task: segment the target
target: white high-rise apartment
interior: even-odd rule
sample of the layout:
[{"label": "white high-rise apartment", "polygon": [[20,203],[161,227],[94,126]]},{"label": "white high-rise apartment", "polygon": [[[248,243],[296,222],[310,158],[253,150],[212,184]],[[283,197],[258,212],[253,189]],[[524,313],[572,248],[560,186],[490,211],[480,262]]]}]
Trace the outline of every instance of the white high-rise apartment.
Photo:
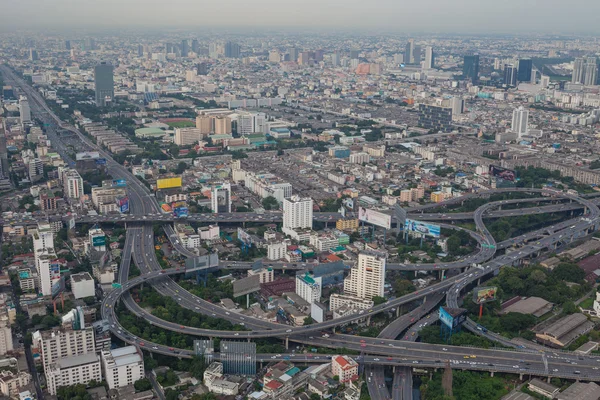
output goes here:
[{"label": "white high-rise apartment", "polygon": [[112,350],[102,350],[101,354],[102,364],[104,375],[110,389],[115,389],[130,385],[136,381],[144,377],[144,365],[143,358],[134,346],[126,346],[128,347],[119,348]]},{"label": "white high-rise apartment", "polygon": [[302,198],[298,196],[291,196],[293,197],[283,199],[283,224],[282,231],[291,236],[294,229],[312,229],[313,223],[313,202],[312,198]]},{"label": "white high-rise apartment", "polygon": [[511,128],[512,131],[517,133],[519,137],[520,137],[528,132],[528,121],[529,111],[521,106],[513,111],[513,114]]},{"label": "white high-rise apartment", "polygon": [[78,384],[86,384],[93,380],[99,383],[102,379],[100,360],[98,355],[94,353],[89,353],[67,358],[62,358],[49,365],[45,372],[48,390],[51,395],[56,395],[58,388],[64,386],[70,386]]},{"label": "white high-rise apartment", "polygon": [[300,273],[296,275],[296,293],[302,298],[311,304],[319,301],[321,297],[322,291],[322,277],[316,278],[312,276],[307,272],[305,273]]},{"label": "white high-rise apartment", "polygon": [[70,170],[65,173],[64,177],[63,186],[66,197],[70,199],[75,199],[79,200],[84,194],[83,184],[83,180],[78,171],[74,170]]},{"label": "white high-rise apartment", "polygon": [[33,240],[34,254],[34,258],[38,274],[40,278],[40,284],[42,295],[46,296],[50,296],[51,294],[53,280],[56,279],[56,274],[51,271],[51,261],[57,258],[54,251],[53,232],[50,224],[44,223],[38,223],[38,228],[31,231],[31,233]]},{"label": "white high-rise apartment", "polygon": [[95,353],[94,329],[90,327],[85,329],[75,330],[62,328],[49,331],[36,331],[33,335],[33,346],[38,350],[41,355],[44,369],[57,360],[84,354]]},{"label": "white high-rise apartment", "polygon": [[588,57],[586,63],[584,67],[584,74],[583,85],[589,86],[596,85],[598,74],[598,66],[596,63],[596,57]]},{"label": "white high-rise apartment", "polygon": [[19,100],[19,107],[21,123],[22,124],[30,123],[32,121],[31,118],[31,114],[30,107],[26,96],[21,96]]},{"label": "white high-rise apartment", "polygon": [[376,296],[384,297],[384,286],[386,266],[386,259],[385,254],[371,251],[366,251],[359,254],[357,266],[352,268],[349,275],[344,281],[344,294],[366,299],[371,299]]}]

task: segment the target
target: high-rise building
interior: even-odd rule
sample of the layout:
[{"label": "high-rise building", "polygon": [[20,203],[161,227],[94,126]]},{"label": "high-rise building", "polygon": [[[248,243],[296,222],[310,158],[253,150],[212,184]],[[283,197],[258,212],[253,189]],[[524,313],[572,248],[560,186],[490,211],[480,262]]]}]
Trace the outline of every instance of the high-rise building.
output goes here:
[{"label": "high-rise building", "polygon": [[315,277],[308,272],[304,272],[296,274],[296,294],[297,294],[306,301],[311,304],[320,301],[321,296],[322,292],[322,277]]},{"label": "high-rise building", "polygon": [[39,60],[39,58],[37,50],[30,48],[29,53],[29,57],[30,61],[35,61]]},{"label": "high-rise building", "polygon": [[199,53],[200,55],[200,48],[199,43],[197,39],[193,39],[192,42],[191,48],[194,53],[198,55]]},{"label": "high-rise building", "polygon": [[71,49],[71,44],[70,40],[65,40],[64,44],[65,50],[70,51]]},{"label": "high-rise building", "polygon": [[518,71],[516,67],[512,64],[505,64],[504,69],[504,83],[506,86],[510,86],[514,87],[517,86],[517,79]]},{"label": "high-rise building", "polygon": [[203,136],[199,128],[175,128],[174,141],[175,145],[184,146],[188,145],[197,144],[201,140]]},{"label": "high-rise building", "polygon": [[350,59],[358,59],[360,54],[360,51],[358,50],[351,50],[350,53]]},{"label": "high-rise building", "polygon": [[463,74],[463,79],[469,79],[474,84],[478,83],[479,71],[479,55],[464,55]]},{"label": "high-rise building", "polygon": [[240,47],[239,44],[235,43],[236,42],[227,41],[224,46],[224,56],[227,58],[239,58],[241,53]]},{"label": "high-rise building", "polygon": [[79,200],[83,197],[84,193],[83,184],[83,180],[81,176],[77,170],[71,169],[63,173],[63,188],[65,195],[68,199]]},{"label": "high-rise building", "polygon": [[95,40],[92,38],[86,38],[84,41],[84,48],[83,50],[91,51],[96,49]]},{"label": "high-rise building", "polygon": [[384,286],[386,267],[386,259],[385,254],[371,251],[366,251],[359,253],[357,265],[350,270],[350,275],[344,281],[344,294],[371,300],[374,296],[384,297]]},{"label": "high-rise building", "polygon": [[137,55],[138,57],[142,57],[144,54],[144,49],[143,45],[139,44],[137,48]]},{"label": "high-rise building", "polygon": [[296,62],[298,61],[299,51],[297,48],[293,47],[288,50],[290,61]]},{"label": "high-rise building", "polygon": [[21,124],[28,124],[32,122],[31,116],[31,112],[27,97],[23,96],[20,96],[19,103],[19,108]]},{"label": "high-rise building", "polygon": [[38,177],[44,176],[43,175],[43,164],[42,160],[38,158],[33,158],[35,159],[30,160],[28,164],[28,170],[29,178],[32,182],[38,179]]},{"label": "high-rise building", "polygon": [[576,58],[574,62],[574,68],[572,76],[572,83],[583,83],[584,77],[584,72],[585,58],[581,57],[582,58]]},{"label": "high-rise building", "polygon": [[419,104],[419,118],[418,123],[419,127],[435,131],[449,132],[453,129],[451,127],[452,117],[452,108],[448,107],[443,107],[431,105]]},{"label": "high-rise building", "polygon": [[596,62],[596,57],[588,57],[586,62],[584,66],[584,75],[583,84],[587,86],[596,85],[598,77],[598,66]]},{"label": "high-rise building", "polygon": [[415,45],[413,49],[413,62],[411,63],[415,64],[420,65],[421,61],[421,59],[422,47],[419,45]]},{"label": "high-rise building", "polygon": [[432,46],[427,46],[425,49],[425,59],[423,67],[425,69],[433,69],[435,64],[434,54]]},{"label": "high-rise building", "polygon": [[53,233],[50,224],[44,223],[38,223],[37,229],[31,229],[31,235],[33,239],[34,259],[40,282],[41,292],[43,296],[48,296],[52,295],[52,287],[60,278],[60,266],[56,262],[57,258],[54,249]]},{"label": "high-rise building", "polygon": [[8,151],[7,147],[6,138],[2,125],[2,121],[0,117],[0,180],[2,177],[7,178],[9,177],[9,172]]},{"label": "high-rise building", "polygon": [[414,41],[415,40],[411,39],[407,42],[405,49],[404,56],[404,63],[409,64],[413,63],[414,57]]},{"label": "high-rise building", "polygon": [[100,64],[96,65],[94,77],[95,81],[95,96],[96,106],[100,107],[104,107],[114,99],[114,87],[113,66],[105,62],[101,62]]},{"label": "high-rise building", "polygon": [[289,235],[294,235],[294,229],[312,229],[313,223],[313,201],[311,197],[302,198],[298,196],[291,196],[293,197],[283,199],[283,224],[282,231]]},{"label": "high-rise building", "polygon": [[173,49],[174,49],[174,45],[172,43],[168,42],[165,45],[165,50],[166,54],[170,54],[174,52]]},{"label": "high-rise building", "polygon": [[181,42],[180,50],[181,54],[181,57],[188,57],[189,51],[189,46],[188,41],[187,39],[183,39]]},{"label": "high-rise building", "polygon": [[520,59],[518,63],[518,75],[517,80],[520,82],[531,82],[532,78],[533,64],[531,59]]},{"label": "high-rise building", "polygon": [[214,213],[231,213],[231,184],[227,182],[227,183],[216,184],[211,187],[211,208]]},{"label": "high-rise building", "polygon": [[528,132],[528,121],[529,111],[521,106],[513,111],[512,121],[511,126],[511,130],[517,133],[519,137],[520,137]]},{"label": "high-rise building", "polygon": [[102,379],[100,357],[94,353],[84,354],[67,358],[62,358],[49,365],[45,372],[48,391],[51,395],[56,395],[58,388],[65,386],[70,386],[80,384],[86,384],[92,381],[100,382]]},{"label": "high-rise building", "polygon": [[339,53],[335,52],[331,54],[331,63],[333,67],[336,67],[340,65],[340,57]]},{"label": "high-rise building", "polygon": [[126,386],[131,385],[138,380],[144,378],[144,362],[142,357],[134,345],[110,350],[102,350],[101,355],[102,367],[106,381],[108,385],[109,389],[117,389]]},{"label": "high-rise building", "polygon": [[223,372],[227,374],[242,375],[249,375],[254,376],[256,373],[256,342],[244,342],[226,341],[222,340],[220,343],[220,351],[221,361],[223,365]]},{"label": "high-rise building", "polygon": [[464,111],[464,99],[461,97],[456,96],[452,98],[452,115],[453,117],[459,115],[461,115]]},{"label": "high-rise building", "polygon": [[87,328],[75,330],[68,328],[56,328],[52,330],[44,331],[37,331],[33,334],[32,341],[32,345],[41,356],[44,369],[48,368],[48,366],[58,360],[84,354],[95,353],[95,348],[94,331],[91,326]]},{"label": "high-rise building", "polygon": [[274,50],[269,52],[269,56],[268,58],[269,62],[274,63],[279,63],[281,60],[281,55],[278,50]]},{"label": "high-rise building", "polygon": [[197,75],[207,75],[208,73],[208,67],[207,63],[203,62],[197,65]]},{"label": "high-rise building", "polygon": [[546,88],[549,86],[550,82],[550,77],[546,75],[541,75],[540,81],[540,85],[542,88]]}]

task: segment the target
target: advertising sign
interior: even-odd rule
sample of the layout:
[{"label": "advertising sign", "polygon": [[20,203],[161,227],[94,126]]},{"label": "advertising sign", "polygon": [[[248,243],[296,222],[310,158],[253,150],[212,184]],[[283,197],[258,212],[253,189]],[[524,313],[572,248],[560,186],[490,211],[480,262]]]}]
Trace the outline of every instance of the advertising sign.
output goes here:
[{"label": "advertising sign", "polygon": [[93,246],[96,247],[105,246],[106,244],[106,238],[103,234],[103,236],[97,236],[93,237],[92,242]]},{"label": "advertising sign", "polygon": [[440,321],[448,327],[453,329],[454,319],[443,307],[439,307],[439,317]]},{"label": "advertising sign", "polygon": [[474,289],[473,301],[477,304],[480,304],[496,300],[497,291],[498,287],[478,287]]},{"label": "advertising sign", "polygon": [[438,238],[440,237],[440,226],[425,222],[418,221],[409,219],[406,218],[404,228],[407,232],[415,232],[427,236]]},{"label": "advertising sign", "polygon": [[249,245],[253,243],[252,238],[250,234],[249,234],[241,228],[238,227],[237,234],[237,238],[246,245]]},{"label": "advertising sign", "polygon": [[233,282],[233,296],[236,297],[242,296],[251,293],[256,292],[260,290],[260,275],[252,275],[246,278],[240,279]]},{"label": "advertising sign", "polygon": [[129,210],[129,202],[128,200],[126,201],[120,205],[120,212],[123,213],[127,213]]},{"label": "advertising sign", "polygon": [[511,181],[515,181],[516,179],[516,172],[499,166],[491,165],[490,164],[489,171],[489,175],[492,176],[500,178],[504,180]]},{"label": "advertising sign", "polygon": [[394,206],[394,213],[396,217],[398,228],[401,226],[405,225],[406,218],[407,214],[406,210],[400,206],[397,202]]},{"label": "advertising sign", "polygon": [[182,178],[180,177],[174,177],[172,178],[168,178],[158,179],[156,182],[157,189],[177,188],[182,186]]},{"label": "advertising sign", "polygon": [[189,213],[188,208],[186,207],[176,207],[178,208],[174,208],[174,215],[179,218],[186,217],[188,217]]},{"label": "advertising sign", "polygon": [[122,179],[115,179],[117,180],[113,180],[113,182],[112,186],[117,187],[126,187],[126,181]]},{"label": "advertising sign", "polygon": [[106,165],[106,163],[107,163],[105,158],[98,158],[100,159],[96,159],[95,161],[97,165]]},{"label": "advertising sign", "polygon": [[365,222],[388,229],[392,228],[391,227],[391,216],[380,212],[362,207],[359,207],[358,213],[358,217],[359,221]]}]

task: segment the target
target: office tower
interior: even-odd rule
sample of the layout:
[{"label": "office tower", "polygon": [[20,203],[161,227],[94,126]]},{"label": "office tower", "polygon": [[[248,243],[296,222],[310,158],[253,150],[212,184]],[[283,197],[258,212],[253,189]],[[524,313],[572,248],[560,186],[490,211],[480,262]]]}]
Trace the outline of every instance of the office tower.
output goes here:
[{"label": "office tower", "polygon": [[421,61],[421,56],[422,50],[421,46],[417,45],[415,45],[413,49],[413,64],[415,64],[420,65]]},{"label": "office tower", "polygon": [[463,79],[470,79],[473,84],[475,84],[478,82],[479,70],[479,55],[468,55],[464,57],[463,72]]},{"label": "office tower", "polygon": [[175,128],[174,141],[175,145],[184,146],[188,145],[197,144],[201,140],[203,136],[199,128]]},{"label": "office tower", "polygon": [[384,284],[386,268],[386,259],[385,254],[372,251],[364,251],[359,254],[357,265],[350,270],[350,275],[344,279],[344,294],[351,295],[365,299],[371,299],[376,296],[384,297]]},{"label": "office tower", "polygon": [[229,41],[227,41],[224,46],[224,56],[227,58],[239,58],[241,52],[239,44]]},{"label": "office tower", "polygon": [[529,111],[521,106],[513,111],[513,114],[511,128],[512,131],[517,133],[519,137],[520,137],[528,132],[528,121]]},{"label": "office tower", "polygon": [[588,57],[584,66],[584,75],[583,84],[587,86],[596,85],[597,81],[598,73],[598,66],[596,62],[596,57]]},{"label": "office tower", "polygon": [[79,200],[83,197],[84,193],[83,184],[83,180],[78,171],[74,169],[70,169],[63,174],[63,187],[64,193],[66,198],[73,200]]},{"label": "office tower", "polygon": [[517,80],[520,82],[531,82],[532,73],[533,69],[533,64],[531,59],[520,59],[518,63],[518,75]]},{"label": "office tower", "polygon": [[101,350],[102,367],[109,389],[117,389],[126,386],[131,385],[138,380],[144,378],[144,362],[140,353],[135,346],[129,346],[110,350]]},{"label": "office tower", "polygon": [[298,60],[299,52],[297,48],[293,47],[288,50],[290,61],[297,62]]},{"label": "office tower", "polygon": [[70,51],[71,49],[71,44],[70,40],[65,40],[64,45],[65,50]]},{"label": "office tower", "polygon": [[461,115],[464,111],[464,99],[460,97],[453,97],[452,100],[452,115],[453,117],[459,115]]},{"label": "office tower", "polygon": [[451,128],[452,116],[452,108],[448,107],[443,107],[423,104],[419,104],[419,113],[418,126],[425,129],[432,130],[435,132],[439,131],[444,132],[449,132],[453,129]]},{"label": "office tower", "polygon": [[221,134],[225,134],[230,135],[232,132],[232,120],[228,117],[219,116],[215,117],[210,117],[213,119],[214,127],[214,133],[218,135]]},{"label": "office tower", "polygon": [[23,96],[20,96],[19,103],[19,108],[21,124],[26,124],[31,123],[32,119],[31,118],[31,112],[28,101],[27,97]]},{"label": "office tower", "polygon": [[320,49],[319,49],[314,52],[315,54],[314,56],[315,62],[319,62],[323,61],[324,57],[324,50]]},{"label": "office tower", "polygon": [[504,69],[504,84],[508,86],[517,86],[517,77],[518,71],[516,67],[514,65],[510,64],[505,64]]},{"label": "office tower", "polygon": [[360,51],[358,50],[351,50],[350,53],[350,59],[358,59],[359,57]]},{"label": "office tower", "polygon": [[5,133],[2,127],[2,122],[0,119],[0,177],[8,178],[10,174],[9,168],[8,157],[8,153]]},{"label": "office tower", "polygon": [[114,89],[113,66],[105,62],[101,62],[100,64],[96,65],[94,77],[95,81],[95,96],[96,106],[103,107],[113,100],[114,96]]},{"label": "office tower", "polygon": [[340,58],[339,53],[336,52],[331,55],[331,62],[333,67],[336,67],[340,65]]},{"label": "office tower", "polygon": [[409,64],[413,63],[414,58],[413,54],[414,50],[414,41],[415,40],[411,39],[407,42],[405,49],[404,56],[404,63]]},{"label": "office tower", "polygon": [[191,48],[192,50],[195,54],[199,54],[200,52],[200,48],[199,43],[197,39],[193,39],[192,42]]},{"label": "office tower", "polygon": [[37,50],[30,48],[29,53],[29,57],[30,61],[35,61],[39,60],[39,58]]},{"label": "office tower", "polygon": [[207,63],[202,62],[204,63],[199,63],[197,66],[197,75],[207,75],[208,73],[208,67]]},{"label": "office tower", "polygon": [[425,69],[433,69],[434,67],[435,62],[434,58],[434,54],[432,46],[427,46],[425,49],[425,59],[423,67]]},{"label": "office tower", "polygon": [[86,38],[84,41],[84,49],[82,50],[92,51],[90,50],[95,50],[95,40],[92,38]]},{"label": "office tower", "polygon": [[187,39],[182,39],[180,49],[181,57],[188,57],[189,51],[189,45]]},{"label": "office tower", "polygon": [[138,57],[142,57],[144,53],[144,49],[143,45],[139,44],[137,48],[137,55]]},{"label": "office tower", "polygon": [[218,184],[212,185],[211,190],[211,209],[213,213],[231,213],[231,187],[230,183],[222,183]]},{"label": "office tower", "polygon": [[313,200],[309,197],[303,198],[295,195],[288,198],[283,198],[283,226],[282,231],[287,234],[292,235],[294,233],[287,233],[297,229],[312,229],[313,223]]},{"label": "office tower", "polygon": [[166,54],[170,54],[173,53],[173,44],[168,42],[165,46],[165,50]]},{"label": "office tower", "polygon": [[405,62],[404,59],[404,54],[401,54],[399,53],[394,55],[394,63],[397,64],[403,64]]}]

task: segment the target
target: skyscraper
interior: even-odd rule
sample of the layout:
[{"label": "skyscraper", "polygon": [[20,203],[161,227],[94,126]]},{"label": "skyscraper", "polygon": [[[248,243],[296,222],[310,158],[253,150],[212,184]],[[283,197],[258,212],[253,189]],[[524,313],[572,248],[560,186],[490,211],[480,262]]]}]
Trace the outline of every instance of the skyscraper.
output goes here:
[{"label": "skyscraper", "polygon": [[283,224],[282,231],[289,235],[294,235],[292,231],[295,229],[312,229],[313,219],[313,201],[310,197],[304,198],[297,196],[293,196],[290,198],[285,198],[283,201]]},{"label": "skyscraper", "polygon": [[409,39],[409,40],[406,45],[404,55],[404,63],[408,64],[413,63],[414,39]]},{"label": "skyscraper", "polygon": [[231,187],[230,183],[220,183],[212,186],[211,189],[211,208],[213,213],[231,213]]},{"label": "skyscraper", "polygon": [[189,45],[187,39],[183,39],[181,42],[180,50],[181,54],[181,57],[187,57],[189,53]]},{"label": "skyscraper", "polygon": [[227,58],[239,58],[241,53],[239,44],[229,41],[225,43],[224,50],[224,56]]},{"label": "skyscraper", "polygon": [[200,52],[200,48],[199,43],[197,39],[193,39],[192,42],[192,50],[195,54],[199,54]]},{"label": "skyscraper", "polygon": [[516,67],[512,64],[505,64],[504,69],[504,84],[508,86],[513,86],[513,87],[517,86],[517,79],[518,71]]},{"label": "skyscraper", "polygon": [[144,53],[144,50],[143,45],[139,44],[137,49],[137,53],[138,57],[142,57]]},{"label": "skyscraper", "polygon": [[511,128],[512,131],[517,133],[519,137],[520,137],[528,132],[528,119],[529,111],[521,106],[513,111],[513,114]]},{"label": "skyscraper", "polygon": [[5,133],[2,127],[2,122],[0,119],[0,178],[4,177],[5,178],[9,178],[9,172],[8,153]]},{"label": "skyscraper", "polygon": [[65,40],[64,44],[65,50],[70,51],[71,49],[71,44],[70,40]]},{"label": "skyscraper", "polygon": [[583,83],[584,77],[584,70],[585,58],[580,57],[575,59],[574,63],[574,67],[572,77],[572,83]]},{"label": "skyscraper", "polygon": [[479,70],[479,55],[468,55],[464,57],[463,72],[463,79],[470,79],[474,85],[478,82]]},{"label": "skyscraper", "polygon": [[434,58],[434,54],[432,46],[427,46],[425,49],[425,59],[423,67],[425,69],[433,69],[434,67],[435,62]]},{"label": "skyscraper", "polygon": [[294,47],[293,47],[288,50],[290,61],[297,62],[299,53],[298,49]]},{"label": "skyscraper", "polygon": [[415,64],[419,65],[421,61],[421,56],[422,50],[421,46],[417,45],[415,45],[413,49],[413,58],[412,63]]},{"label": "skyscraper", "polygon": [[46,223],[38,223],[38,228],[30,231],[33,238],[34,256],[36,266],[38,274],[40,280],[41,292],[43,296],[50,296],[52,293],[52,286],[56,281],[60,279],[60,265],[52,262],[57,258],[54,249],[53,233],[50,225]]},{"label": "skyscraper", "polygon": [[357,265],[350,270],[350,275],[344,281],[344,294],[371,300],[375,296],[383,297],[384,293],[384,285],[386,266],[386,259],[385,254],[372,251],[364,251],[359,254]]},{"label": "skyscraper", "polygon": [[340,58],[339,53],[335,52],[331,55],[331,60],[332,66],[336,67],[340,65]]},{"label": "skyscraper", "polygon": [[29,57],[30,61],[35,61],[39,60],[39,58],[37,50],[30,48],[29,53]]},{"label": "skyscraper", "polygon": [[21,124],[24,124],[31,123],[32,119],[31,118],[31,113],[30,108],[27,97],[25,96],[20,96],[19,103],[19,108]]},{"label": "skyscraper", "polygon": [[105,62],[101,62],[100,64],[96,65],[94,77],[95,81],[95,96],[96,106],[103,107],[107,105],[107,102],[111,102],[114,97],[114,89],[113,66]]},{"label": "skyscraper", "polygon": [[170,54],[173,53],[173,44],[171,43],[167,43],[166,42],[165,47],[166,54]]},{"label": "skyscraper", "polygon": [[598,73],[598,66],[596,62],[596,57],[588,57],[584,67],[584,77],[583,84],[587,86],[596,85],[597,81]]},{"label": "skyscraper", "polygon": [[199,63],[197,66],[197,75],[207,75],[208,73],[208,68],[207,64],[203,62],[204,63]]},{"label": "skyscraper", "polygon": [[518,63],[518,73],[517,80],[520,82],[530,82],[532,78],[532,76],[533,64],[531,59],[520,59]]}]

